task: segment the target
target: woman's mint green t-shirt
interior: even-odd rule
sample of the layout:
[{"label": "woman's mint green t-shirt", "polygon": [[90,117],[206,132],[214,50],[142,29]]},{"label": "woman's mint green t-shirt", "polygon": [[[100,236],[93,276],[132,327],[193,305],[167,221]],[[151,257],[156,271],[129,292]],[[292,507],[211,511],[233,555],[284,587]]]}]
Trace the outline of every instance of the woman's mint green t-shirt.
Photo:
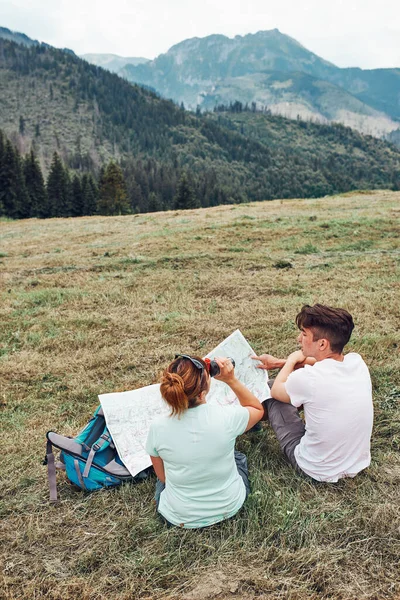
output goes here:
[{"label": "woman's mint green t-shirt", "polygon": [[164,463],[166,479],[166,486],[160,497],[159,511],[170,523],[188,528],[204,527],[233,516],[241,508],[246,496],[246,490],[242,479],[237,470],[234,455],[235,438],[245,432],[249,418],[249,411],[241,406],[223,406],[202,404],[188,410],[181,416],[160,417],[151,424],[146,444],[146,451],[152,456],[161,457]]}]

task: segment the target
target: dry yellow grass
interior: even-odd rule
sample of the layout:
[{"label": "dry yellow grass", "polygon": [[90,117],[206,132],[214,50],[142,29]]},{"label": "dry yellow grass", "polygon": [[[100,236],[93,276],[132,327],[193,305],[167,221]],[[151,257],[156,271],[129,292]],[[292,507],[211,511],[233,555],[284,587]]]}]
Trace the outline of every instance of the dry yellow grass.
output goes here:
[{"label": "dry yellow grass", "polygon": [[[0,360],[2,427],[1,545],[2,577],[1,592],[6,599],[162,599],[292,598],[384,599],[399,595],[399,394],[399,193],[376,192],[313,200],[281,201],[134,216],[0,222],[1,313]],[[318,302],[346,307],[355,317],[356,327],[349,349],[361,352],[371,369],[374,386],[375,416],[372,466],[356,478],[333,485],[313,485],[297,477],[284,463],[270,429],[240,438],[239,447],[248,454],[254,491],[237,518],[202,531],[167,530],[158,520],[151,501],[155,480],[87,496],[73,489],[65,479],[59,478],[60,505],[49,506],[45,467],[41,466],[48,428],[73,436],[92,414],[99,393],[151,384],[177,351],[205,353],[238,327],[257,351],[284,355],[296,347],[294,317],[302,304]]]}]

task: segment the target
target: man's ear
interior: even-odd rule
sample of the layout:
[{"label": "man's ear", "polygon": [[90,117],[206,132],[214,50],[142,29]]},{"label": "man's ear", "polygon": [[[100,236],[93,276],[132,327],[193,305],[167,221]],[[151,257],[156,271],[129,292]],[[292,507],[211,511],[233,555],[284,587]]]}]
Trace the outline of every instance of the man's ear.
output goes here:
[{"label": "man's ear", "polygon": [[324,351],[330,348],[330,341],[325,338],[320,338],[318,341],[320,351]]}]

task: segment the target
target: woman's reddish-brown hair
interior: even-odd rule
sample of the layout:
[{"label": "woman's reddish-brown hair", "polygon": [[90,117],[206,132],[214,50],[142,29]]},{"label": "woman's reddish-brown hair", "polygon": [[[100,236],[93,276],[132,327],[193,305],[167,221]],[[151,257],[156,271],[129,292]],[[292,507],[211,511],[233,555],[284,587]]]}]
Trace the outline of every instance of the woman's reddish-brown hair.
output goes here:
[{"label": "woman's reddish-brown hair", "polygon": [[203,370],[197,368],[189,359],[180,357],[176,358],[164,371],[161,376],[161,382],[160,387],[161,395],[171,408],[171,415],[180,415],[190,408],[195,406],[199,395],[204,391],[208,391],[209,387],[209,378],[206,365],[202,358],[196,356],[192,356],[204,366]]}]

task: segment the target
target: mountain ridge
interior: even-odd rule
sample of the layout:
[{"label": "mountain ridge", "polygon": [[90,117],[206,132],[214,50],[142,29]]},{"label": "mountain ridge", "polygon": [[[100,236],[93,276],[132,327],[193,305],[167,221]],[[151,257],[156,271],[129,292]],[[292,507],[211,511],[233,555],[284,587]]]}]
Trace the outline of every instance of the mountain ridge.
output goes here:
[{"label": "mountain ridge", "polygon": [[[37,46],[52,47],[45,42],[41,42],[33,39],[23,33],[14,31],[9,29],[5,27],[0,27],[0,39],[4,39],[10,41],[29,47],[33,46]],[[68,48],[61,48],[59,49],[70,54],[75,55],[74,51]]]},{"label": "mountain ridge", "polygon": [[36,45],[40,45],[40,42],[29,37],[25,34],[20,32],[16,32],[5,27],[0,27],[0,38],[4,39],[28,46]]},{"label": "mountain ridge", "polygon": [[106,54],[87,53],[78,56],[88,62],[96,65],[118,74],[126,65],[130,64],[134,66],[148,62],[150,59],[142,57],[123,57],[112,53]]},{"label": "mountain ridge", "polygon": [[[268,87],[268,107],[273,113],[288,114],[303,117],[314,113],[314,117],[329,121],[340,121],[361,131],[383,137],[396,130],[400,124],[400,69],[377,69],[365,70],[358,68],[342,69],[320,57],[289,36],[274,29],[230,38],[219,34],[198,38],[190,38],[172,46],[167,52],[144,64],[135,66],[127,65],[119,72],[130,81],[154,88],[163,96],[183,103],[192,110],[199,108],[211,109],[213,103],[228,103],[236,100],[263,105],[265,88],[246,83],[242,78],[267,72],[284,73],[302,73],[331,84],[332,96],[325,114],[311,104],[304,101],[301,95],[294,101],[292,97],[285,97],[281,86],[279,94],[274,87]],[[282,113],[281,102],[293,107],[287,107],[286,113]],[[313,95],[313,89],[308,88],[303,91]],[[370,117],[364,121],[359,116],[364,114]],[[353,104],[358,101],[356,108],[350,109],[349,105]],[[288,76],[285,87],[290,88]],[[341,95],[342,104],[337,102]]]}]

